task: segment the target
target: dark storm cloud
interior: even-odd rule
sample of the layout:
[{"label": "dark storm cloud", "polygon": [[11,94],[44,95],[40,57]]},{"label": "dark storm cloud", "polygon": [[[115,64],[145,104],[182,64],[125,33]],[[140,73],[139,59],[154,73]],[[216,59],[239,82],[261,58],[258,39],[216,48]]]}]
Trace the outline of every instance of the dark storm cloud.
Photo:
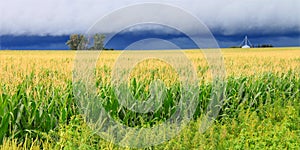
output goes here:
[{"label": "dark storm cloud", "polygon": [[[121,0],[42,0],[12,0],[3,2],[0,7],[1,22],[0,25],[0,40],[2,49],[10,43],[5,35],[25,38],[31,36],[31,41],[12,40],[10,44],[21,47],[33,47],[42,48],[46,46],[55,48],[59,47],[66,48],[61,38],[59,43],[52,40],[55,38],[74,33],[84,33],[101,18],[110,13],[121,8],[132,5],[147,2],[152,2],[168,4],[178,7],[196,17],[209,27],[222,47],[238,43],[244,35],[248,35],[255,43],[274,42],[279,45],[300,45],[299,37],[300,33],[300,1],[298,0]],[[172,39],[178,40],[182,43],[190,43],[178,36],[178,32],[171,32],[165,28],[159,28],[153,27],[152,31],[155,31],[162,34],[167,34]],[[189,30],[199,30],[183,18],[178,18],[178,22],[183,26]],[[146,29],[136,27],[130,32],[142,32],[139,34],[146,34],[152,28],[148,26]],[[136,13],[141,16],[144,10],[141,10]],[[44,39],[48,39],[48,43],[43,45]],[[35,40],[33,44],[35,38],[40,36],[46,36]]]},{"label": "dark storm cloud", "polygon": [[[71,33],[84,32],[100,18],[113,11],[126,6],[146,2],[159,2],[173,5],[181,8],[191,13],[201,20],[212,30],[226,35],[230,35],[243,32],[254,32],[266,34],[292,32],[300,32],[300,20],[299,16],[300,4],[300,0],[244,0],[240,1],[236,0],[153,0],[125,0],[121,1],[117,0],[57,0],[9,0],[1,3],[1,28],[0,32],[2,35],[7,34],[12,34],[17,35],[22,34],[43,35],[47,34],[54,35],[70,34]],[[192,27],[187,22],[181,25]],[[185,22],[184,18],[180,18],[179,22]],[[141,10],[139,15],[142,15],[143,10]]]}]

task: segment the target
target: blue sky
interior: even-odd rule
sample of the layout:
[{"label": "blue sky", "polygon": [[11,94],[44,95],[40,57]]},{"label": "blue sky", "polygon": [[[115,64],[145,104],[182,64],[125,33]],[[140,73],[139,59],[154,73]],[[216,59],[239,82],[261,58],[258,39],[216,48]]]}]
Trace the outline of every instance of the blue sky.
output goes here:
[{"label": "blue sky", "polygon": [[[245,0],[241,1],[233,0],[155,0],[100,0],[46,0],[42,1],[34,0],[13,0],[3,2],[0,8],[1,13],[0,36],[0,49],[68,49],[65,43],[69,35],[75,33],[85,33],[101,18],[121,8],[136,4],[140,4],[146,2],[153,2],[166,4],[178,7],[199,19],[208,27],[216,39],[220,47],[238,46],[246,34],[254,45],[261,44],[271,44],[275,46],[300,46],[300,0]],[[176,42],[182,48],[194,48],[195,46],[184,33],[179,33],[175,30],[166,27],[158,28],[145,27],[141,25],[138,30],[125,30],[117,34],[107,45],[108,48],[123,49],[131,43],[149,38],[154,38]],[[182,18],[173,21],[191,31],[196,30],[196,28],[190,25],[189,20]],[[143,10],[138,10],[136,14],[143,15]],[[162,44],[161,49],[168,48],[165,44]],[[119,17],[124,20],[124,15]],[[106,32],[114,32],[113,30]],[[161,48],[159,46],[154,48]]]}]

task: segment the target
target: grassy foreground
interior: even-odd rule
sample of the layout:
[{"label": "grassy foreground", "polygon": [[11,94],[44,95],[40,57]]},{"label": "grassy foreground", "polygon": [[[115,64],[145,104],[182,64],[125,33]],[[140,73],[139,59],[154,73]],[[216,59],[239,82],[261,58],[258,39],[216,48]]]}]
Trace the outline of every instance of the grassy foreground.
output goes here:
[{"label": "grassy foreground", "polygon": [[[202,117],[209,101],[212,90],[211,75],[205,59],[200,50],[184,51],[196,70],[199,80],[199,102],[192,121],[174,138],[161,144],[145,149],[296,149],[300,147],[300,48],[280,48],[276,49],[222,49],[226,68],[226,80],[225,101],[220,113],[212,126],[203,134],[198,132]],[[72,70],[74,62],[75,52],[61,51],[0,51],[0,149],[131,149],[117,145],[105,140],[98,135],[86,124],[74,98],[72,79]],[[160,79],[165,83],[167,95],[163,107],[153,114],[138,114],[122,107],[117,102],[114,88],[110,83],[114,64],[121,52],[105,52],[100,55],[96,70],[98,94],[101,102],[113,118],[126,126],[139,127],[147,127],[154,126],[164,121],[173,114],[178,102],[180,90],[176,72],[170,65],[154,59],[140,62],[130,74],[130,88],[135,98],[142,100],[150,96],[148,84],[155,79]]]}]

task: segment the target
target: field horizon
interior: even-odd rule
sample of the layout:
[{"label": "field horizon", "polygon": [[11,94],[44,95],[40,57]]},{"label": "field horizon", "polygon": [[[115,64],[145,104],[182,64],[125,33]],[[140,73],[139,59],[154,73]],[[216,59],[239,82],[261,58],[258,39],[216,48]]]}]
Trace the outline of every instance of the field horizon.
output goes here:
[{"label": "field horizon", "polygon": [[[108,51],[106,52],[113,51],[181,51],[187,51],[204,50],[214,49],[229,50],[251,50],[249,51],[254,50],[277,50],[275,49],[282,50],[287,50],[300,49],[300,46],[284,46],[280,47],[272,47],[250,48],[232,48],[228,47],[222,48],[217,48],[195,49],[166,49],[154,50],[156,49],[150,50],[121,50],[117,49],[111,50],[86,50],[89,51]],[[62,49],[48,50],[34,50],[22,49],[24,50],[17,49],[19,50],[11,49],[2,49],[1,51],[82,51],[80,50],[69,50],[71,49],[66,50]]]}]

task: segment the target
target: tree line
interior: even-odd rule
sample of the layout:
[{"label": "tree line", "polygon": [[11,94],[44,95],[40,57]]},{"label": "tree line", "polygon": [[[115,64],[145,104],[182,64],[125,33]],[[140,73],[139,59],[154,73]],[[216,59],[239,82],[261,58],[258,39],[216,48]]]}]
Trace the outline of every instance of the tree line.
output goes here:
[{"label": "tree line", "polygon": [[69,39],[66,43],[67,46],[68,44],[69,49],[74,50],[114,50],[112,49],[108,49],[104,47],[104,45],[105,35],[96,33],[93,37],[93,44],[91,47],[89,41],[84,35],[76,34],[71,34]]},{"label": "tree line", "polygon": [[[254,45],[250,47],[252,48],[268,48],[275,47],[271,44],[257,44],[259,45]],[[228,47],[231,48],[240,48],[243,46],[230,46],[232,47]]]}]

